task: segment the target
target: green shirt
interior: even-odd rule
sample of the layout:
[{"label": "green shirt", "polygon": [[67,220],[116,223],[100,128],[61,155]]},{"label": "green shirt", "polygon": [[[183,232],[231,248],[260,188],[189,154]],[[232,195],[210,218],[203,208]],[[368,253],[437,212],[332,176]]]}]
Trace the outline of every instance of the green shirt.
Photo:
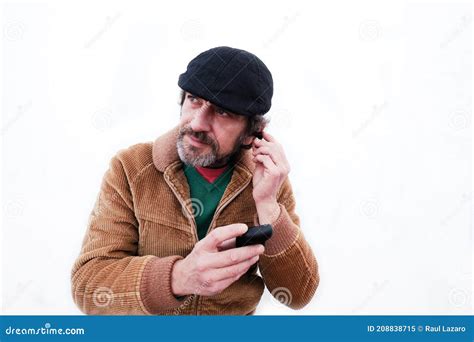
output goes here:
[{"label": "green shirt", "polygon": [[192,204],[193,212],[197,227],[197,233],[199,240],[200,240],[206,236],[209,226],[213,218],[216,209],[233,174],[233,168],[228,166],[224,172],[212,183],[208,182],[194,167],[186,165],[184,167],[184,172],[187,178],[190,189],[190,195]]}]

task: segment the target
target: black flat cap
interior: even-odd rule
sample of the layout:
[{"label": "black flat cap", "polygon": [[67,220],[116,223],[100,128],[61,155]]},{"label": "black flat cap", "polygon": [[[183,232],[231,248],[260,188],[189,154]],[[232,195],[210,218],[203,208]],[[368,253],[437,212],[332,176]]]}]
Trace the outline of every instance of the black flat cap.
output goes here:
[{"label": "black flat cap", "polygon": [[263,62],[255,55],[247,51],[224,46],[220,46],[203,52],[196,57],[188,64],[186,72],[179,76],[178,84],[180,88],[192,94],[202,98],[230,112],[244,116],[263,115],[270,110],[273,91],[273,81],[271,73]]}]

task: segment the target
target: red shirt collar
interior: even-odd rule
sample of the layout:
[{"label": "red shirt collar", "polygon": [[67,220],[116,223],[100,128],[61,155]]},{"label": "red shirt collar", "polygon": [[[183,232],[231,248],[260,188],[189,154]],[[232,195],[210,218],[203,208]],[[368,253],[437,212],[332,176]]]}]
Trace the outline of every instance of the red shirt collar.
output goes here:
[{"label": "red shirt collar", "polygon": [[196,166],[195,167],[198,173],[210,183],[212,183],[227,169],[227,165],[221,168],[207,168]]}]

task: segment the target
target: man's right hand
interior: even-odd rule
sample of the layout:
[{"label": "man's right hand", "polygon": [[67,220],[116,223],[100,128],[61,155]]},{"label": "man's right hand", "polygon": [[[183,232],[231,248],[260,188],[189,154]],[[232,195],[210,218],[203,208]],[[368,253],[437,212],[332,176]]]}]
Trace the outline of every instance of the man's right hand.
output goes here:
[{"label": "man's right hand", "polygon": [[236,248],[228,248],[235,245],[235,238],[245,233],[248,229],[247,225],[238,223],[216,228],[204,238],[197,243],[191,252],[186,258],[176,261],[173,267],[171,278],[171,283],[172,291],[175,296],[182,296],[192,294],[207,296],[215,295],[220,293],[243,275],[254,264],[258,261],[259,257],[264,251],[264,245],[255,245]]}]

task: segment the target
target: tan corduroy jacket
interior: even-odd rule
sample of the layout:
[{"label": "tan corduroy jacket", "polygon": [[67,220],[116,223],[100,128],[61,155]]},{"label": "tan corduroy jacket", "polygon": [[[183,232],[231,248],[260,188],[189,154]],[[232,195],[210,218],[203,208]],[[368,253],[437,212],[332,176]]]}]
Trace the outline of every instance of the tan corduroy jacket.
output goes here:
[{"label": "tan corduroy jacket", "polygon": [[[239,315],[252,314],[259,302],[265,285],[274,296],[293,309],[302,308],[312,299],[319,282],[318,266],[312,251],[299,227],[299,218],[295,212],[295,201],[288,177],[279,191],[278,201],[282,212],[273,224],[274,234],[265,244],[265,253],[259,258],[258,266],[262,277],[256,274],[257,264],[238,280],[218,295],[208,296],[191,295],[178,299],[172,294],[170,280],[172,267],[175,261],[188,255],[198,240],[189,188],[176,147],[178,126],[153,142],[138,144],[121,151],[111,160],[110,167],[104,176],[99,195],[92,211],[80,254],[73,267],[72,274],[72,293],[74,301],[83,312],[89,314],[124,315]],[[216,210],[209,230],[233,223],[246,223],[249,227],[259,223],[252,194],[252,173],[255,167],[250,150],[242,150],[237,158],[231,179]]]}]

